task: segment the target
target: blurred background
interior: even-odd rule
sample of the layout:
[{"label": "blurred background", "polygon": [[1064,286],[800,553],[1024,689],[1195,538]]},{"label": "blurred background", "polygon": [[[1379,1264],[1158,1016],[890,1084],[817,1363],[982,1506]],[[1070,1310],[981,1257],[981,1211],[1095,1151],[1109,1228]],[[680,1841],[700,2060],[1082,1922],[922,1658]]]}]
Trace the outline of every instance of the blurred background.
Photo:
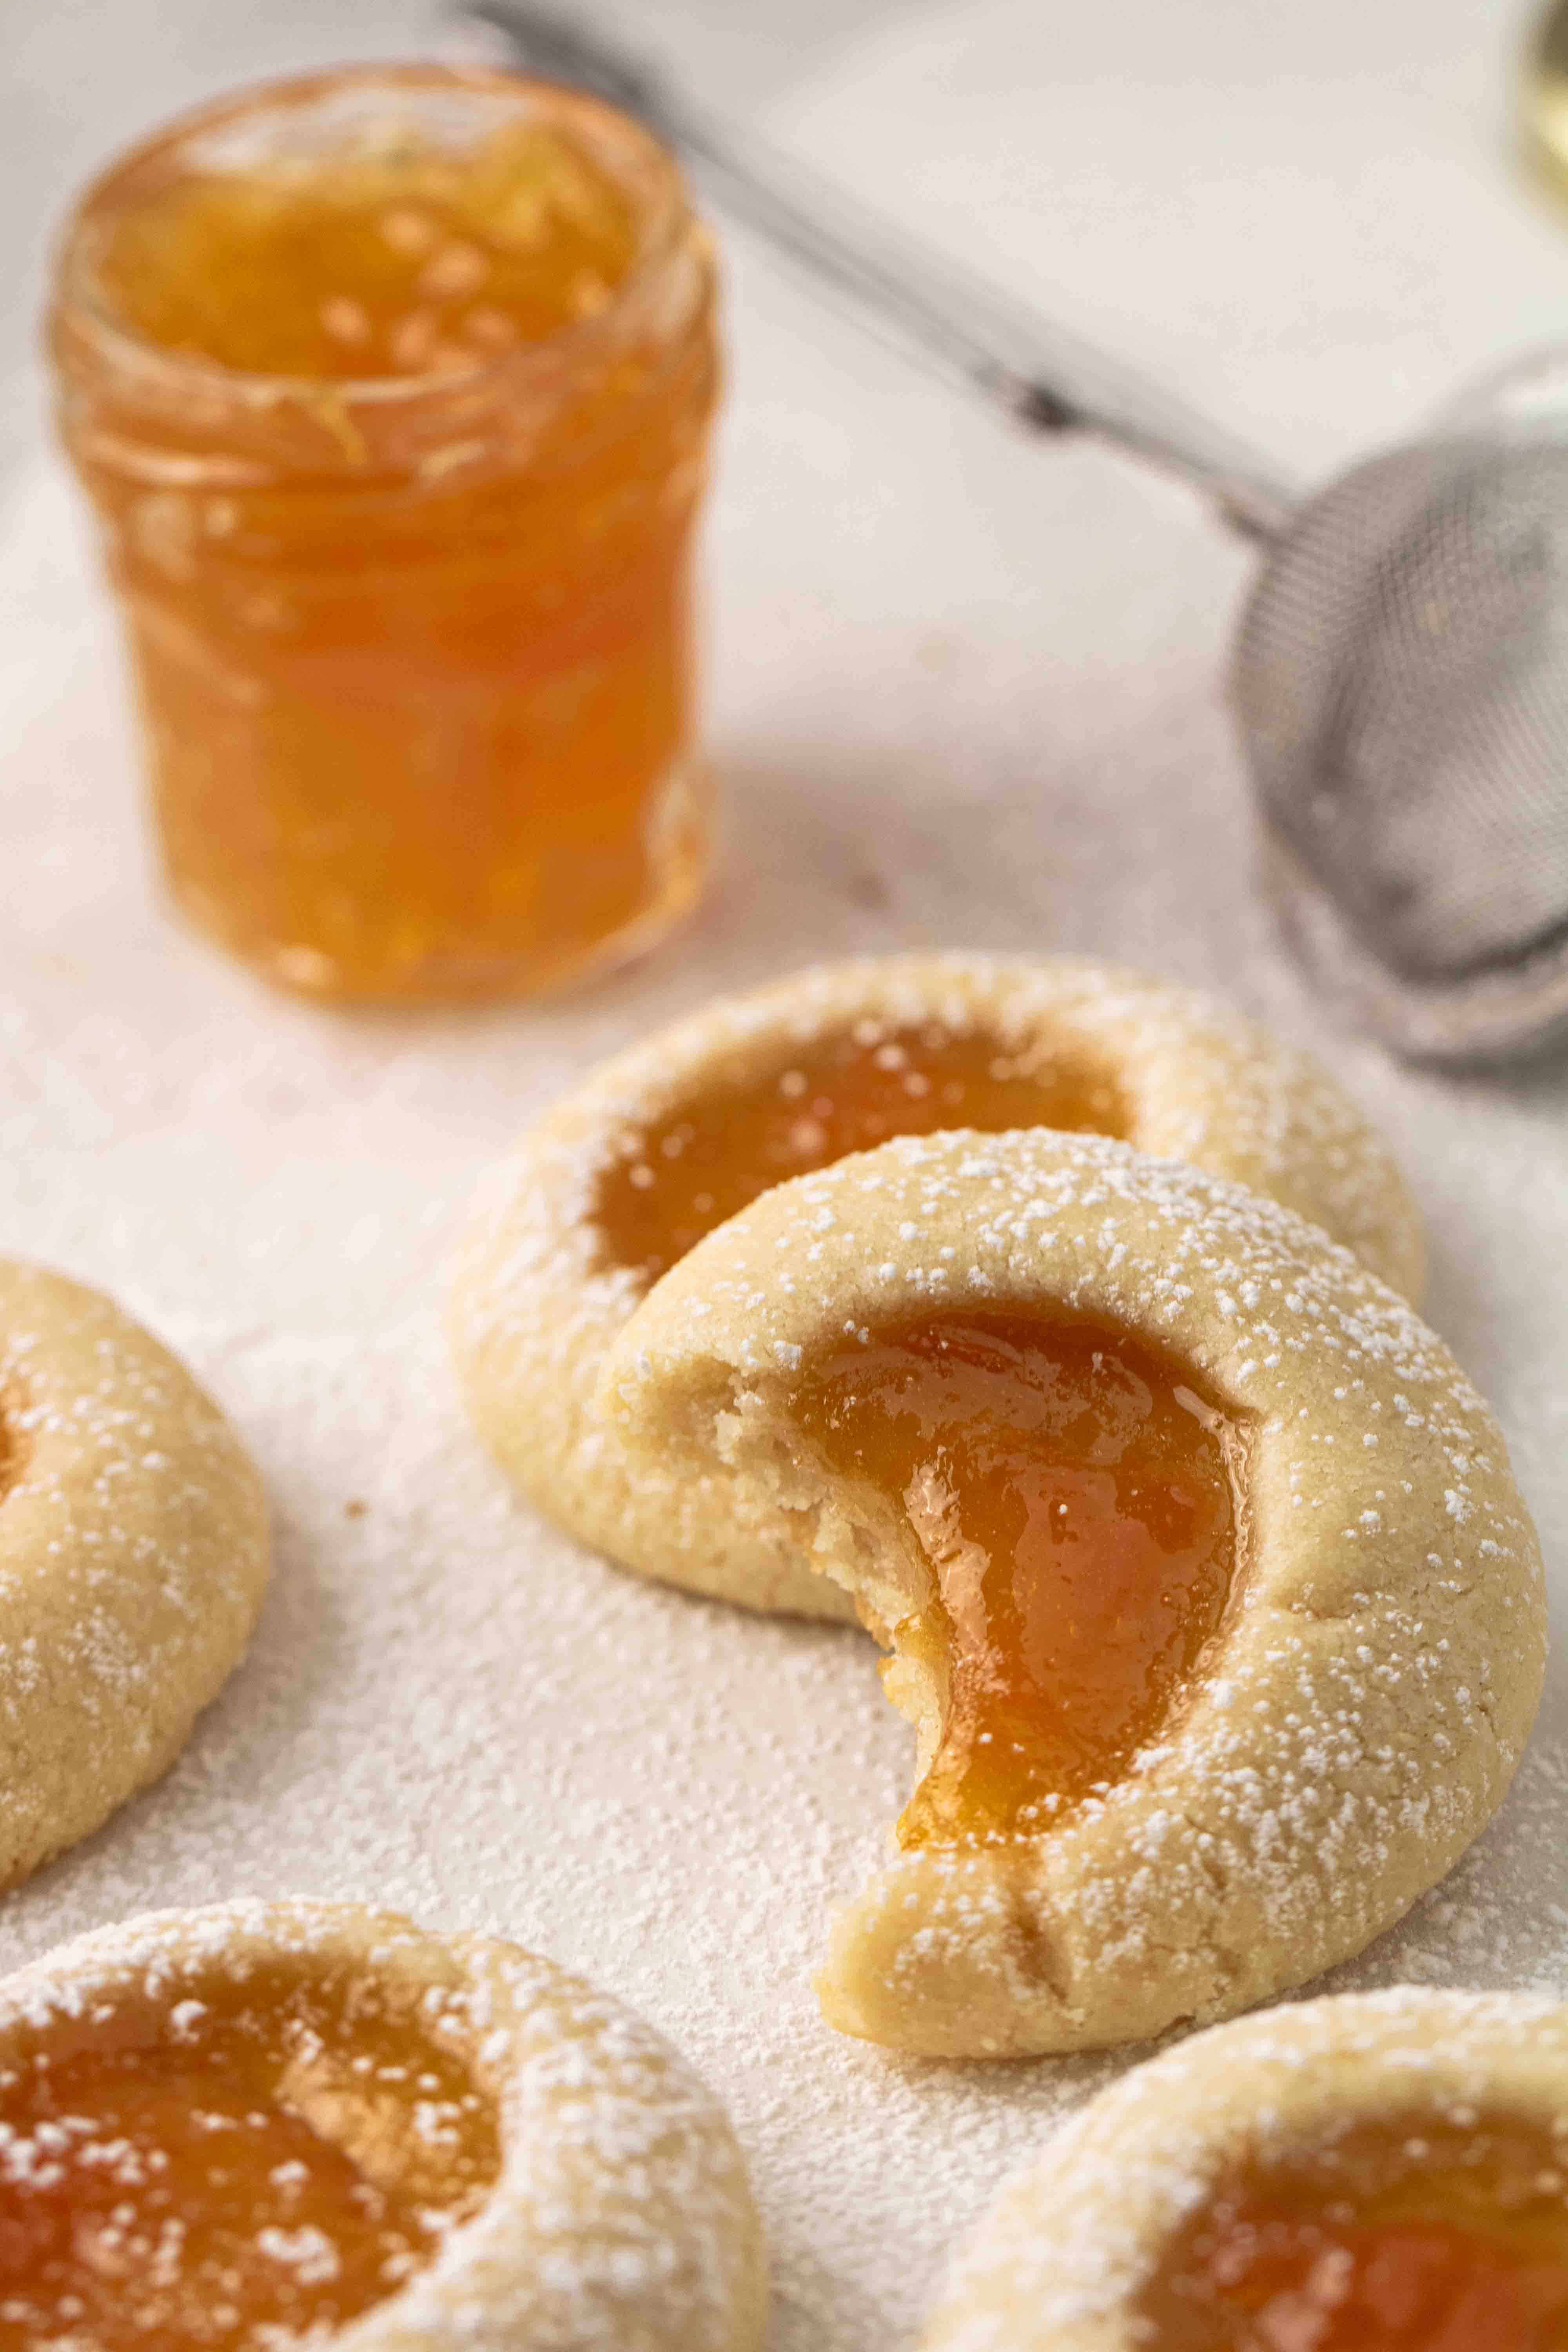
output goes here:
[{"label": "blurred background", "polygon": [[[770,126],[922,232],[1181,375],[1310,469],[1394,430],[1479,356],[1508,351],[1561,320],[1568,232],[1514,173],[1515,79],[1533,0],[1321,0],[1311,10],[1268,0],[977,0],[923,7],[900,0],[595,0],[595,15],[678,69],[694,89]],[[45,11],[6,0],[7,81],[0,97],[0,234],[5,245],[4,368],[13,381],[28,351],[48,233],[72,190],[110,152],[181,107],[250,78],[355,56],[422,54],[448,37],[426,0],[65,0]]]},{"label": "blurred background", "polygon": [[[1450,1085],[1405,1072],[1328,1018],[1280,953],[1255,887],[1248,802],[1223,699],[1226,646],[1251,562],[1184,493],[1089,446],[1027,443],[864,336],[722,222],[730,379],[707,541],[709,740],[724,803],[724,854],[699,920],[626,977],[562,1006],[409,1025],[338,1022],[261,993],[172,924],[153,885],[112,625],[80,508],[47,444],[32,355],[47,241],[72,191],[118,147],[192,101],[253,78],[352,56],[419,54],[452,38],[426,0],[68,0],[39,12],[10,0],[0,121],[1,365],[10,456],[0,513],[0,706],[15,755],[5,775],[7,851],[29,883],[9,912],[16,1011],[5,1031],[19,1234],[125,1289],[331,1327],[388,1307],[375,1232],[400,1232],[404,1287],[435,1273],[475,1170],[589,1059],[703,1000],[823,955],[937,945],[1099,952],[1210,987],[1318,1048],[1406,1146],[1436,1228],[1444,1324],[1480,1378],[1523,1380],[1534,1349],[1501,1339],[1504,1296],[1532,1330],[1545,1311],[1514,1244],[1521,1184],[1552,1192],[1563,1151],[1555,1081],[1492,1088],[1483,1133]],[[1306,481],[1413,425],[1477,372],[1568,331],[1568,215],[1522,165],[1517,109],[1529,0],[647,0],[595,16],[905,228],[1177,389]],[[279,1241],[319,1216],[316,1170],[342,1165],[343,1104],[356,1106],[360,1244],[295,1252]],[[69,1178],[72,1151],[108,1154],[117,1209],[95,1219]],[[189,1184],[195,1205],[172,1224],[169,1183]]]}]

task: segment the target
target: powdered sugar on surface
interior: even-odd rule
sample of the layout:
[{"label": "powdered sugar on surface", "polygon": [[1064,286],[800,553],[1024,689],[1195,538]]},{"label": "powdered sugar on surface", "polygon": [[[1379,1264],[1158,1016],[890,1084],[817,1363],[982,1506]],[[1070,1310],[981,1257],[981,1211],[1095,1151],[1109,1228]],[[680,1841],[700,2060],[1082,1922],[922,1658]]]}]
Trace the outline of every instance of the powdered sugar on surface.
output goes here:
[{"label": "powdered sugar on surface", "polygon": [[[713,544],[712,748],[729,814],[724,870],[695,929],[625,980],[561,1007],[415,1024],[332,1017],[270,1000],[167,927],[150,891],[113,646],[65,486],[50,466],[15,477],[0,515],[0,793],[11,887],[0,944],[0,1244],[106,1286],[205,1373],[260,1458],[279,1515],[278,1573],[251,1653],[168,1780],[0,1906],[0,1966],[134,1910],[250,1892],[363,1896],[435,1925],[502,1929],[592,1977],[678,2039],[731,2106],[752,2165],[776,2265],[774,2352],[907,2352],[946,2250],[1012,2168],[1126,2055],[992,2069],[906,2063],[831,2035],[805,1981],[831,1908],[863,1884],[909,1780],[911,1745],[854,1634],[757,1622],[636,1583],[573,1551],[511,1501],[468,1437],[435,1328],[444,1268],[478,1173],[595,1060],[704,1002],[822,956],[930,947],[1094,953],[1212,990],[1316,1051],[1395,1145],[1435,1243],[1429,1314],[1499,1412],[1542,1533],[1556,1603],[1568,1600],[1568,1082],[1561,1072],[1457,1083],[1399,1071],[1318,1014],[1280,958],[1252,892],[1244,796],[1215,683],[1243,563],[1182,500],[1084,451],[1031,455],[833,321],[735,246],[731,265],[733,380]],[[1257,413],[1354,446],[1369,389],[1403,415],[1464,366],[1501,228],[1470,236],[1471,170],[1472,86],[1413,69],[1479,12],[1422,6],[1376,28],[1422,102],[1409,249],[1380,247],[1390,183],[1369,160],[1332,268],[1303,317],[1355,306],[1303,376],[1281,316],[1241,369],[1230,336],[1254,316],[1243,290],[1198,338],[1234,386],[1271,366]],[[1554,1675],[1534,1744],[1499,1822],[1405,1927],[1332,1980],[1568,1989],[1568,1682]],[[1062,29],[1035,9],[966,11],[961,75],[932,74],[923,115],[886,49],[843,76],[824,159],[876,175],[911,124],[932,205],[963,183],[951,240],[974,251],[978,160],[1005,180],[1036,112],[1103,134],[1062,59],[1016,62]],[[1347,110],[1328,65],[1282,77],[1276,25],[1257,67],[1272,188],[1300,187],[1317,252],[1325,130],[1386,153],[1386,89]],[[1100,161],[1061,211],[1059,142],[1037,142],[1047,196],[1008,182],[1012,226],[1060,220],[1110,287],[1145,248],[1178,284],[1141,200],[1113,252]],[[1159,11],[1174,82],[1089,77],[1111,104],[1174,138],[1196,86],[1179,12]],[[1226,283],[1253,247],[1279,296],[1278,247],[1225,191]],[[981,123],[988,73],[1016,146],[954,145],[953,121]],[[1242,120],[1217,69],[1204,153],[1222,156]],[[1516,284],[1496,276],[1495,345],[1523,334]],[[1321,14],[1300,18],[1300,39],[1363,57]],[[1554,289],[1556,244],[1540,226],[1534,283]]]},{"label": "powdered sugar on surface", "polygon": [[[972,804],[945,802],[826,643],[807,646],[742,567],[752,643],[718,722],[732,813],[730,865],[698,929],[626,981],[567,1008],[419,1024],[346,1021],[270,1002],[164,926],[142,882],[130,761],[103,674],[112,654],[74,554],[63,488],[40,475],[19,512],[0,582],[13,620],[9,663],[55,673],[7,784],[16,858],[37,881],[3,944],[10,1002],[0,1106],[0,1242],[110,1286],[206,1374],[261,1460],[279,1517],[278,1572],[252,1653],[167,1780],[0,1907],[0,1964],[134,1910],[247,1892],[363,1896],[437,1924],[504,1930],[626,1997],[680,2043],[731,2106],[752,2166],[775,2263],[774,2352],[876,2352],[910,2344],[946,2252],[1008,2170],[1126,2056],[992,2069],[905,2063],[831,2034],[806,1981],[831,1909],[864,1883],[909,1780],[910,1746],[856,1635],[758,1622],[638,1584],[575,1552],[510,1500],[468,1436],[435,1328],[444,1267],[479,1172],[591,1061],[724,987],[749,985],[808,956],[947,940],[1006,950],[1042,943],[1116,955],[1215,989],[1314,1047],[1391,1136],[1423,1202],[1436,1244],[1431,1314],[1500,1412],[1560,1594],[1568,1542],[1568,1346],[1558,1286],[1568,1254],[1568,1093],[1560,1076],[1458,1084],[1398,1071],[1312,1017],[1249,895],[1244,839],[1193,814],[1239,793],[1208,681],[1209,646],[1150,658],[1144,720],[1120,712],[1061,769],[1002,756],[993,701],[1015,742],[1031,681],[1001,647],[931,672],[909,631],[864,632],[973,766],[1018,839],[1049,845],[1033,884],[1003,896]],[[1568,1988],[1568,1692],[1559,1678],[1502,1819],[1410,1923],[1342,1979]],[[815,740],[776,756],[791,682],[810,674]],[[1140,724],[1166,726],[1162,759],[1137,756]],[[864,861],[874,854],[889,899],[868,908]],[[1131,822],[1141,845],[1131,874],[1110,843]]]},{"label": "powdered sugar on surface", "polygon": [[[253,1651],[166,1781],[7,1902],[0,1917],[0,1962],[10,1967],[66,1936],[148,1905],[203,1903],[237,1891],[347,1896],[399,1907],[424,1922],[506,1932],[629,2000],[682,2047],[730,2107],[751,2161],[775,2262],[777,2352],[861,2352],[910,2340],[944,2251],[1011,2168],[1081,2098],[1126,2065],[1119,2055],[994,2069],[907,2063],[835,2037],[821,2022],[808,1981],[829,1911],[864,1879],[908,1783],[909,1736],[878,1692],[869,1645],[852,1633],[759,1622],[640,1584],[576,1553],[511,1501],[468,1438],[433,1325],[422,1318],[363,1346],[357,1339],[251,1338],[174,1330],[256,1446],[279,1510],[279,1572]],[[1547,1730],[1528,1760],[1499,1824],[1410,1923],[1336,1980],[1568,1987],[1568,1745]]]},{"label": "powdered sugar on surface", "polygon": [[[1431,1315],[1500,1412],[1561,1597],[1568,1542],[1568,1344],[1560,1286],[1568,1255],[1568,1092],[1560,1075],[1462,1084],[1400,1072],[1312,1017],[1250,897],[1237,781],[1210,688],[1212,629],[1146,656],[1124,705],[1089,733],[1088,687],[1069,684],[1049,724],[1084,727],[1068,759],[1021,756],[1022,712],[1043,690],[1002,646],[923,667],[929,625],[849,633],[938,721],[953,772],[975,775],[1014,844],[1007,894],[971,800],[947,798],[831,641],[803,645],[785,606],[740,564],[728,634],[750,643],[717,722],[731,809],[730,864],[697,930],[626,981],[567,1008],[419,1024],[336,1019],[268,1000],[164,926],[143,883],[129,758],[104,675],[113,655],[80,570],[62,486],[41,475],[26,496],[0,573],[11,671],[41,703],[5,780],[15,859],[34,882],[0,948],[9,995],[0,1103],[0,1243],[107,1286],[205,1373],[261,1460],[279,1515],[279,1568],[252,1653],[167,1780],[0,1907],[0,1964],[134,1910],[247,1892],[363,1896],[437,1924],[504,1930],[629,2000],[683,2046],[731,2109],[753,2168],[775,2263],[774,2352],[879,2352],[910,2344],[946,2252],[1010,2168],[1126,2056],[991,2069],[901,2062],[830,2033],[806,1981],[831,1909],[865,1881],[909,1781],[910,1746],[856,1635],[758,1622],[638,1584],[574,1552],[510,1500],[468,1436],[435,1328],[445,1265],[479,1172],[591,1061],[727,986],[749,985],[812,955],[941,942],[1103,951],[1213,988],[1314,1047],[1392,1138],[1423,1201],[1436,1245]],[[1568,1988],[1568,1693],[1560,1677],[1502,1819],[1414,1919],[1342,1979]],[[808,677],[813,738],[776,734]],[[1158,517],[1215,589],[1219,559]],[[865,904],[871,856],[887,899]]]}]

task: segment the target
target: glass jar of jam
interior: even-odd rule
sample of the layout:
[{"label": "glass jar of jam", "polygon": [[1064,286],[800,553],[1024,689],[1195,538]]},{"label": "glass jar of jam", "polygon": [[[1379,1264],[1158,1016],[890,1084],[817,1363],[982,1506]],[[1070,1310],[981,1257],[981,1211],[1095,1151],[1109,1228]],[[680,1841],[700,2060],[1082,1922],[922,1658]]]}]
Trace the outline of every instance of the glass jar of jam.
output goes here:
[{"label": "glass jar of jam", "polygon": [[270,979],[328,999],[410,1002],[529,993],[605,966],[648,944],[695,902],[707,862],[708,791],[693,743],[691,547],[717,385],[712,253],[669,156],[638,126],[600,102],[498,70],[350,67],[238,95],[182,121],[112,166],[82,198],[63,237],[49,327],[64,442],[96,509],[123,611],[146,730],[158,833],[176,901],[201,928]]}]

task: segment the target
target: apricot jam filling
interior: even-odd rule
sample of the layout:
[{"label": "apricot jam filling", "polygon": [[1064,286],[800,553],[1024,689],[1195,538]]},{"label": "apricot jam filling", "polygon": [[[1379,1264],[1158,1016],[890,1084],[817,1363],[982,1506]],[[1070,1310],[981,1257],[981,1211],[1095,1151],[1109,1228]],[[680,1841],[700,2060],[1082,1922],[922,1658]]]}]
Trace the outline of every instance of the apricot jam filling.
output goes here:
[{"label": "apricot jam filling", "polygon": [[1131,1124],[1130,1109],[1111,1076],[1081,1056],[1035,1045],[1009,1045],[988,1029],[953,1030],[938,1022],[900,1025],[868,1017],[792,1051],[783,1046],[773,1067],[716,1078],[662,1119],[639,1130],[601,1177],[592,1213],[611,1259],[657,1279],[708,1233],[777,1183],[902,1135],[967,1127],[992,1133],[1037,1126],[1125,1137]]},{"label": "apricot jam filling", "polygon": [[363,1977],[312,1975],[280,1965],[153,1999],[121,1998],[14,2032],[0,2078],[0,2352],[57,2343],[73,2352],[164,2352],[315,2342],[394,2292],[434,2257],[446,2232],[482,2204],[500,2164],[494,2107],[457,2057],[419,2020],[420,1990],[395,1990]]},{"label": "apricot jam filling", "polygon": [[634,261],[637,234],[630,205],[606,175],[554,125],[518,114],[470,147],[448,148],[412,136],[390,101],[384,135],[317,158],[307,171],[297,155],[246,170],[216,169],[176,182],[117,219],[97,260],[99,284],[116,316],[145,341],[247,373],[328,380],[450,373],[548,339],[604,306]]},{"label": "apricot jam filling", "polygon": [[1160,2352],[1561,2352],[1568,2344],[1568,2142],[1540,2126],[1497,2114],[1461,2125],[1397,2118],[1352,2126],[1326,2147],[1246,2168],[1211,2194],[1169,2247],[1138,2308]]},{"label": "apricot jam filling", "polygon": [[896,1656],[885,1669],[895,1695],[911,1668],[941,1694],[942,1731],[927,1770],[898,1825],[904,1848],[992,1842],[1043,1832],[1075,1802],[1111,1783],[1163,1724],[1223,1617],[1237,1560],[1244,1441],[1239,1426],[1199,1393],[1188,1370],[1124,1334],[1088,1322],[1016,1312],[933,1316],[853,1339],[814,1366],[789,1400],[790,1414],[806,1443],[836,1474],[872,1489],[912,1553],[927,1598],[890,1631]]}]

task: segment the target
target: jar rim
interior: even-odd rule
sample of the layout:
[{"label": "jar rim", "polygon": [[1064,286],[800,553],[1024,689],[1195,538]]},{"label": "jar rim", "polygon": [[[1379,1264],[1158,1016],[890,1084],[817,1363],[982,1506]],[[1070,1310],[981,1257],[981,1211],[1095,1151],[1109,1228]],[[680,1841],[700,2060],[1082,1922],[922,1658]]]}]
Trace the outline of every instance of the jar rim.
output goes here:
[{"label": "jar rim", "polygon": [[[252,83],[174,117],[115,157],[88,184],[67,215],[57,240],[55,310],[70,309],[76,331],[86,334],[116,372],[167,392],[183,383],[248,409],[288,400],[381,409],[489,385],[523,388],[570,372],[621,332],[680,245],[691,215],[684,178],[672,152],[637,119],[593,94],[503,67],[391,60],[342,64]],[[521,348],[475,357],[472,366],[439,372],[340,377],[237,370],[209,355],[161,345],[124,322],[93,283],[88,231],[122,187],[165,153],[249,114],[308,106],[340,90],[379,86],[415,90],[464,89],[530,101],[554,119],[631,142],[650,184],[645,196],[634,198],[637,242],[630,265],[600,310]]]}]

